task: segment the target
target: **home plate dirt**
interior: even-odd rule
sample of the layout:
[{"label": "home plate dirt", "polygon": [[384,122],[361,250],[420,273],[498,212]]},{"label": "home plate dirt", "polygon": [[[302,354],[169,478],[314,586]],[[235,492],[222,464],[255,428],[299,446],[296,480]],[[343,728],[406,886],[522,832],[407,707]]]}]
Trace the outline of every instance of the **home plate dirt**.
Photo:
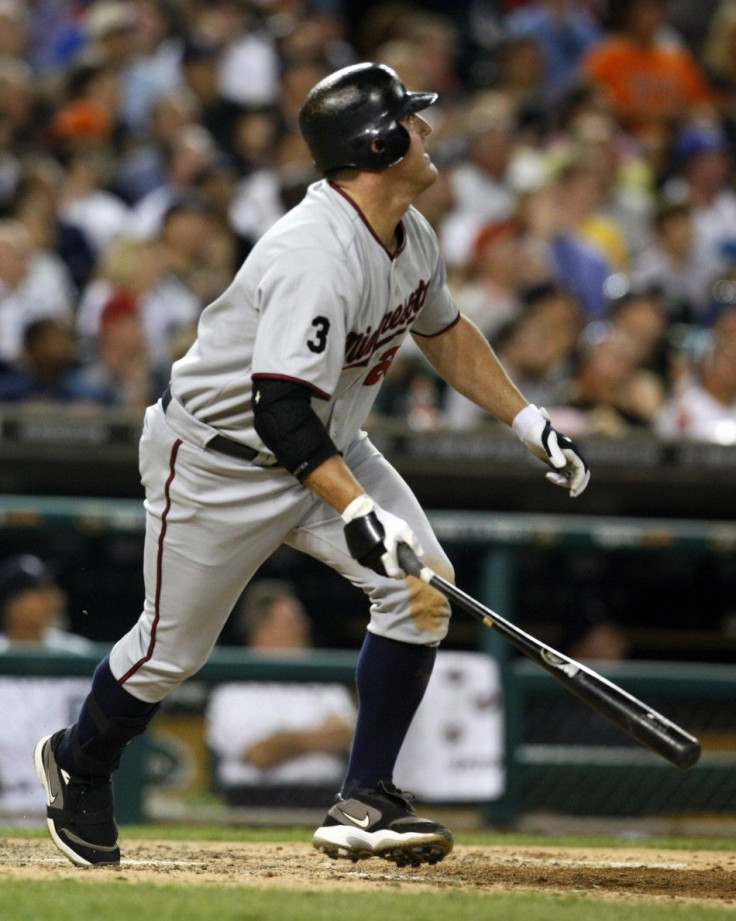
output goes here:
[{"label": "home plate dirt", "polygon": [[508,891],[522,888],[587,893],[610,897],[682,898],[736,904],[736,852],[630,848],[574,848],[535,846],[458,846],[440,865],[398,870],[393,864],[374,859],[357,863],[330,860],[313,850],[308,843],[245,843],[121,840],[123,858],[120,867],[85,869],[73,867],[47,839],[5,839],[0,839],[0,879],[73,879],[98,882],[118,880],[173,883],[289,887],[305,889],[330,889],[339,881],[341,891],[376,890],[386,887],[409,889],[457,889],[481,891]]}]

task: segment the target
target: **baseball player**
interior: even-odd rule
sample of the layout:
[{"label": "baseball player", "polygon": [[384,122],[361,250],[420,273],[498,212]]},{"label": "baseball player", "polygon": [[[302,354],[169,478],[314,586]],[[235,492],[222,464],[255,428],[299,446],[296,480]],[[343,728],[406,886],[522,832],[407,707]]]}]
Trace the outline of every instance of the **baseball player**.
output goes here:
[{"label": "baseball player", "polygon": [[140,445],[140,471],[146,494],[145,601],[140,619],[96,668],[91,689],[76,723],[38,741],[33,755],[47,797],[48,830],[58,848],[78,865],[120,862],[110,781],[127,741],[144,731],[164,697],[203,665],[238,597],[260,565],[284,542],[325,562],[365,591],[371,600],[370,621],[357,666],[359,714],[343,787],[313,838],[314,847],[334,858],[383,857],[400,865],[439,861],[453,848],[450,830],[414,813],[410,796],[391,783],[394,763],[423,694],[451,612],[443,595],[401,570],[396,547],[404,541],[435,570],[451,580],[452,568],[411,490],[361,430],[398,348],[409,332],[445,381],[512,428],[529,449],[552,468],[546,477],[576,497],[587,486],[589,471],[575,444],[552,428],[545,412],[528,403],[507,376],[484,337],[459,312],[447,288],[436,236],[410,202],[438,176],[425,147],[431,126],[418,114],[437,99],[434,93],[408,92],[392,69],[369,62],[345,68],[322,80],[308,93],[299,123],[322,179],[311,186],[304,200],[262,236],[226,291],[201,313],[196,343],[173,367],[169,390],[146,413]]}]

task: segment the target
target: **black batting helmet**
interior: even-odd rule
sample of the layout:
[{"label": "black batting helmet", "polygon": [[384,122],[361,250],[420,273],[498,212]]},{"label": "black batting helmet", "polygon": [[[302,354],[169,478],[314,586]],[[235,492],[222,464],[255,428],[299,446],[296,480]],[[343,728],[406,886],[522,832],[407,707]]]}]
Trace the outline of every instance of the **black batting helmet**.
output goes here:
[{"label": "black batting helmet", "polygon": [[438,94],[430,92],[408,92],[395,71],[383,64],[364,63],[346,67],[321,80],[308,94],[299,116],[300,127],[318,170],[324,174],[339,168],[384,169],[398,163],[407,153],[410,143],[409,134],[399,122],[401,118],[426,108],[436,101]]}]

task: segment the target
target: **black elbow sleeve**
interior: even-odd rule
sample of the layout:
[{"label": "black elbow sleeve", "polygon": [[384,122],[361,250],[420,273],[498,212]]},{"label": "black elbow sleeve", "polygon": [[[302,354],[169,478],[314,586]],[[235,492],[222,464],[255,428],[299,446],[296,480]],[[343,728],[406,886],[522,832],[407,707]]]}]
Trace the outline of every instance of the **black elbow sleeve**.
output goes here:
[{"label": "black elbow sleeve", "polygon": [[312,408],[311,401],[312,391],[305,385],[297,382],[265,377],[253,381],[253,398],[254,428],[265,445],[272,451],[279,462],[302,482],[310,472],[330,457],[339,453],[327,430]]}]

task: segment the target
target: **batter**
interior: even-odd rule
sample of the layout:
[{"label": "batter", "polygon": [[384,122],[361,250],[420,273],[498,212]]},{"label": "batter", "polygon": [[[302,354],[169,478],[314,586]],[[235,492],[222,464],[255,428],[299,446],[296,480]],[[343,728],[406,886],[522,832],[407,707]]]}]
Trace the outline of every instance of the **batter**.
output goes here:
[{"label": "batter", "polygon": [[362,588],[371,600],[371,616],[356,672],[360,712],[343,787],[313,839],[314,846],[334,858],[384,857],[400,865],[439,861],[452,849],[450,830],[415,814],[409,797],[391,782],[395,761],[430,676],[437,647],[446,634],[451,611],[443,595],[403,571],[396,555],[399,542],[408,543],[433,569],[451,580],[453,569],[409,487],[371,443],[362,428],[382,382],[404,338],[411,333],[429,361],[451,386],[512,427],[530,449],[553,468],[548,477],[575,497],[587,486],[588,470],[574,443],[553,429],[545,413],[525,401],[476,327],[460,314],[446,286],[444,266],[433,230],[410,202],[438,176],[424,145],[432,129],[418,113],[436,101],[434,93],[409,93],[394,72],[383,65],[361,64],[338,71],[312,88],[301,111],[300,126],[323,179],[259,241],[227,290],[201,313],[196,343],[173,367],[170,386],[160,401],[147,410],[140,445],[140,472],[146,495],[145,600],[140,620],[96,668],[90,693],[75,724],[38,741],[33,758],[47,795],[49,832],[56,845],[77,865],[119,862],[110,779],[126,743],[146,728],[163,698],[205,663],[238,597],[261,564],[283,543],[318,558]]}]

